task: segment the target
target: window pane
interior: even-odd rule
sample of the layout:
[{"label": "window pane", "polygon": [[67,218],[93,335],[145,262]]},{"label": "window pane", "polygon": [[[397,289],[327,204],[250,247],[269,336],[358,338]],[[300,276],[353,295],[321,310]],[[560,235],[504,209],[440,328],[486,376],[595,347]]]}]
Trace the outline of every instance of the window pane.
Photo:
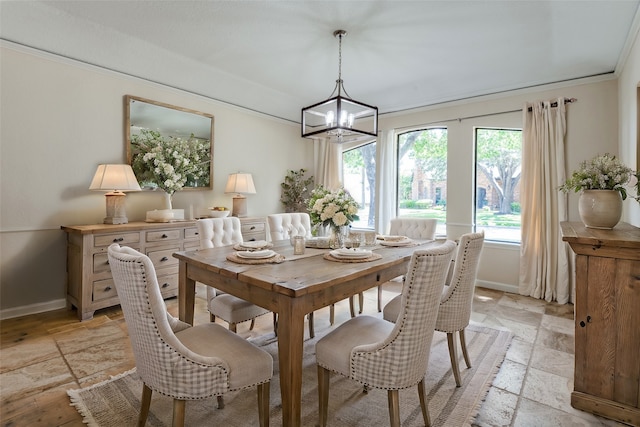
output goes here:
[{"label": "window pane", "polygon": [[431,128],[404,133],[398,136],[398,145],[397,190],[398,198],[397,203],[399,216],[430,218],[438,218],[437,235],[446,235],[447,162],[447,128]]},{"label": "window pane", "polygon": [[343,177],[345,189],[352,195],[359,205],[359,210],[358,212],[359,220],[352,223],[352,227],[373,229],[375,226],[375,193],[376,165],[375,161],[376,157],[376,143],[374,142],[343,152]]},{"label": "window pane", "polygon": [[476,133],[476,193],[474,222],[476,231],[485,230],[485,240],[501,241],[519,243],[521,239],[520,190],[522,151],[522,134],[520,130],[477,128]]}]

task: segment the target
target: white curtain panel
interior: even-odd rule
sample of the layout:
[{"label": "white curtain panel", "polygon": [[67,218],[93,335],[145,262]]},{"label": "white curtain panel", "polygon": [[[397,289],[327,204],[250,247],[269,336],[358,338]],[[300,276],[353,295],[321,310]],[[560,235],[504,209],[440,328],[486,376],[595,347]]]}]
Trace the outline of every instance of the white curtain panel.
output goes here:
[{"label": "white curtain panel", "polygon": [[315,180],[316,185],[322,185],[331,190],[339,188],[342,184],[342,152],[340,144],[330,142],[326,139],[318,139],[314,141]]},{"label": "white curtain panel", "polygon": [[375,230],[380,233],[387,233],[389,229],[390,220],[396,216],[396,190],[395,181],[396,175],[395,142],[396,136],[395,131],[392,129],[380,133],[376,145],[377,156],[376,171],[376,203]]},{"label": "white curtain panel", "polygon": [[[557,189],[565,180],[564,140],[566,132],[566,115],[564,98],[551,101],[527,103],[523,109],[524,118],[522,173],[521,181],[522,233],[519,288],[521,294],[564,304],[573,300],[571,285],[571,260],[568,247],[561,239],[560,222],[568,220],[567,205],[567,196]],[[551,103],[557,103],[557,107],[552,107]]]}]

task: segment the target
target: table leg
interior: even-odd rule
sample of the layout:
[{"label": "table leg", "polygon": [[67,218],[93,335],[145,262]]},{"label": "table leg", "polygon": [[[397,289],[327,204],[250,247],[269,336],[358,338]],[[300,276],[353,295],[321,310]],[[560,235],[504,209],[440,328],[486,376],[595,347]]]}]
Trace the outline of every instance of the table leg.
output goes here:
[{"label": "table leg", "polygon": [[185,261],[180,260],[179,265],[179,272],[178,297],[179,319],[189,324],[193,324],[194,316],[195,292],[195,280],[187,278],[187,270],[188,266]]},{"label": "table leg", "polygon": [[278,353],[279,361],[283,427],[300,427],[301,421],[302,362],[303,356],[304,321],[305,312],[295,299],[282,297],[278,314]]}]

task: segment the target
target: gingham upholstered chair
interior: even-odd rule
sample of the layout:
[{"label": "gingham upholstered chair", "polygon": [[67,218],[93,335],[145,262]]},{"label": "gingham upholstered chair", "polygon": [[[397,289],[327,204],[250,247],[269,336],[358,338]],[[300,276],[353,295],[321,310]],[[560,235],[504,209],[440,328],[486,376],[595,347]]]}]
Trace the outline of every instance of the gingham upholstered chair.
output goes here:
[{"label": "gingham upholstered chair", "polygon": [[[452,368],[457,387],[461,387],[461,381],[458,362],[456,332],[458,332],[463,355],[467,367],[471,368],[464,332],[469,323],[480,256],[484,240],[484,232],[479,233],[469,233],[461,236],[450,282],[444,287],[440,302],[435,331],[446,332]],[[383,313],[383,318],[394,323],[398,317],[401,302],[399,297],[396,297],[385,306]]]},{"label": "gingham upholstered chair", "polygon": [[[216,316],[227,322],[231,331],[236,332],[238,323],[251,320],[250,330],[254,327],[255,318],[270,312],[269,310],[227,293],[223,293],[210,286],[206,286],[207,306],[210,313],[210,321],[214,322]],[[227,217],[223,218],[211,218],[201,219],[196,222],[200,244],[200,249],[204,249],[230,245],[244,242],[241,231],[241,223],[237,217]]]},{"label": "gingham upholstered chair", "polygon": [[[288,240],[292,232],[296,235],[302,235],[306,238],[311,237],[311,225],[309,213],[300,212],[302,213],[287,213],[271,214],[267,216],[267,221],[270,237],[272,241],[284,240]],[[307,314],[309,334],[310,338],[315,338],[314,325],[314,312]],[[334,305],[330,305],[330,322],[333,326],[334,320]],[[276,324],[275,327],[277,332],[277,315],[274,319]]]},{"label": "gingham upholstered chair", "polygon": [[[402,235],[414,239],[429,239],[433,240],[435,236],[437,224],[437,219],[429,218],[396,217],[390,220],[390,225],[389,234],[394,235]],[[382,312],[382,291],[384,283],[378,286],[378,299],[377,306],[378,312]],[[398,281],[402,281],[402,277],[391,280]]]},{"label": "gingham upholstered chair", "polygon": [[268,353],[219,325],[211,323],[195,326],[180,321],[169,314],[162,298],[153,264],[147,256],[131,248],[112,244],[108,249],[109,262],[127,326],[136,362],[136,370],[143,383],[141,406],[138,425],[144,426],[149,412],[152,390],[173,398],[173,426],[184,426],[185,400],[203,399],[233,391],[257,386],[259,426],[269,426],[269,405],[270,383],[273,372],[273,359]]},{"label": "gingham upholstered chair", "polygon": [[390,422],[392,427],[400,426],[398,390],[417,385],[425,425],[430,425],[424,387],[424,380],[426,373],[438,307],[447,271],[455,246],[454,241],[447,241],[440,245],[415,251],[410,261],[402,294],[402,311],[395,325],[373,316],[364,315],[353,318],[342,324],[317,342],[316,353],[318,369],[318,385],[320,426],[326,426],[327,421],[330,370],[370,387],[388,390]]}]

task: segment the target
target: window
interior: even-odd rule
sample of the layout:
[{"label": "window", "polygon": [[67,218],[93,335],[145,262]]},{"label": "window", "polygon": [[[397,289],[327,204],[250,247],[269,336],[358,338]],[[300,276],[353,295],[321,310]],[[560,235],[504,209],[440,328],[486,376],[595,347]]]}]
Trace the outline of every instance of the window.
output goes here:
[{"label": "window", "polygon": [[359,220],[352,223],[352,227],[359,228],[373,229],[375,226],[375,192],[376,168],[376,143],[374,142],[344,151],[342,154],[343,166],[343,176],[344,186],[359,204]]},{"label": "window", "polygon": [[398,216],[405,216],[438,219],[437,235],[446,235],[447,166],[447,128],[430,128],[403,133],[398,136],[397,155],[397,196]]},{"label": "window", "polygon": [[520,243],[521,239],[520,188],[522,153],[522,130],[504,129],[476,128],[475,134],[476,154],[475,199],[474,222],[476,231],[484,230],[486,240]]}]

